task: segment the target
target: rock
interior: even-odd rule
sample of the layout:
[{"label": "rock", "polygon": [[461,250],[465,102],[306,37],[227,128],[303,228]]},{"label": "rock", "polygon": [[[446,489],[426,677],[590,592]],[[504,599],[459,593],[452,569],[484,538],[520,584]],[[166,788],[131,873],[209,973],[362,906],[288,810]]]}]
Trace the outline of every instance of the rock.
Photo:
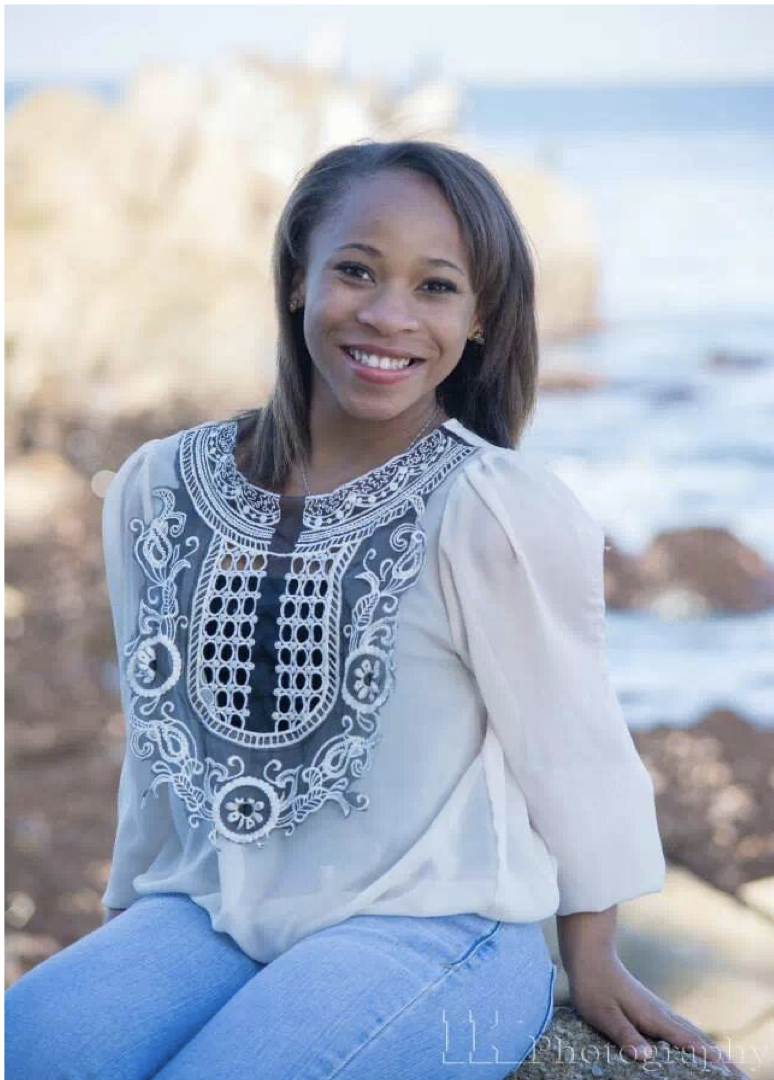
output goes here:
[{"label": "rock", "polygon": [[[628,971],[675,1012],[697,1026],[744,1071],[757,1080],[774,1080],[774,1055],[762,1029],[772,1002],[774,963],[774,923],[682,867],[668,861],[664,888],[659,892],[644,895],[617,906],[616,950]],[[597,1063],[609,1077],[620,1070],[619,1050],[591,1030],[570,1011],[556,1009],[550,1033],[563,1017],[572,1019],[570,1032],[557,1031],[565,1046],[575,1051],[575,1059],[564,1056],[568,1078],[576,1070],[587,1076]],[[566,976],[560,962],[555,919],[541,923],[552,960],[560,966],[554,994],[556,1007],[571,1006]],[[644,1071],[672,1076],[671,1065],[691,1064],[690,1055],[683,1061],[682,1052],[662,1042],[653,1044],[659,1053]],[[593,1050],[584,1061],[577,1051],[590,1037],[612,1055],[613,1061]],[[555,1067],[560,1061],[557,1043],[549,1049]],[[537,1043],[536,1050],[546,1054],[548,1048]],[[624,1059],[628,1067],[640,1067]]]},{"label": "rock", "polygon": [[607,606],[611,609],[627,609],[637,607],[640,600],[642,585],[636,556],[628,555],[619,548],[611,538],[606,536],[605,541],[604,566],[605,594]]},{"label": "rock", "polygon": [[720,709],[710,711],[694,726],[676,729],[666,724],[632,733],[634,742],[653,779],[660,831],[666,855],[724,891],[735,893],[744,883],[774,874],[774,730],[753,725],[730,710]]},{"label": "rock", "polygon": [[570,1006],[556,1006],[550,1027],[535,1044],[518,1070],[510,1075],[516,1075],[522,1080],[584,1080],[588,1077],[601,1077],[617,1080],[634,1077],[650,1077],[654,1075],[666,1075],[672,1080],[707,1080],[709,1076],[727,1078],[731,1075],[728,1069],[689,1051],[681,1051],[663,1040],[651,1043],[654,1053],[649,1062],[635,1061],[619,1047],[582,1020]]},{"label": "rock", "polygon": [[19,930],[25,927],[34,914],[36,906],[32,897],[26,893],[19,891],[11,893],[6,899],[5,912],[6,926]]},{"label": "rock", "polygon": [[707,366],[742,371],[759,369],[768,366],[771,362],[771,358],[756,354],[745,354],[732,351],[718,350],[708,356]]},{"label": "rock", "polygon": [[[41,236],[50,236],[66,221],[83,234],[83,241],[90,244],[99,229],[115,226],[119,209],[105,182],[105,162],[100,147],[109,130],[113,114],[111,107],[85,92],[68,89],[40,89],[26,96],[10,113],[6,125],[6,228],[12,236],[22,235],[33,245]],[[10,266],[12,281],[18,284],[19,268]]]},{"label": "rock", "polygon": [[618,951],[624,964],[678,1014],[693,1023],[730,1056],[737,1066],[756,1080],[774,1080],[774,1045],[763,1036],[762,1025],[770,1017],[774,996],[774,926],[769,919],[679,867],[669,866],[666,886],[662,893],[644,895],[620,907],[619,918]]},{"label": "rock", "polygon": [[61,946],[58,941],[49,935],[33,934],[21,931],[6,932],[5,947],[5,983],[6,989],[31,967],[47,958],[60,950]]},{"label": "rock", "polygon": [[610,540],[605,555],[605,581],[607,601],[611,609],[648,608],[664,618],[698,617],[715,611],[748,613],[766,609],[774,604],[774,569],[756,552],[723,527],[699,526],[665,531],[658,534],[641,554],[634,556],[624,554]]},{"label": "rock", "polygon": [[[645,387],[640,391],[641,396],[645,397],[660,410],[666,407],[688,403],[695,403],[699,398],[699,391],[697,387],[688,383],[672,383]],[[617,384],[622,386],[622,381]]]},{"label": "rock", "polygon": [[399,97],[392,111],[390,138],[411,138],[418,129],[429,126],[436,133],[436,137],[448,142],[454,139],[462,104],[462,92],[458,85],[446,78],[431,74],[429,78],[415,78],[410,86]]},{"label": "rock", "polygon": [[774,604],[774,570],[752,549],[740,541],[724,527],[694,527],[661,532],[650,544],[638,559],[638,568],[644,589],[651,597],[651,603],[667,589],[678,587],[702,599],[710,609],[738,612],[759,611]]},{"label": "rock", "polygon": [[6,937],[6,946],[13,956],[19,956],[29,958],[42,959],[57,951],[59,947],[56,940],[46,935],[33,935],[22,932],[11,932]]},{"label": "rock", "polygon": [[[739,888],[738,893],[743,902],[763,914],[774,922],[774,874],[769,876],[748,882]],[[771,782],[774,787],[774,766],[772,766]]]}]

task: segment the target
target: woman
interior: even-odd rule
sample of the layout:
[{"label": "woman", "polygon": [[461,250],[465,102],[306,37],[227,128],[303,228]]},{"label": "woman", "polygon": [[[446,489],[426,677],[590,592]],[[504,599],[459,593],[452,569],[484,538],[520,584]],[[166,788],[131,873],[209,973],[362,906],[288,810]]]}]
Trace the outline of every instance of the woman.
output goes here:
[{"label": "woman", "polygon": [[554,913],[576,1010],[630,1057],[643,1058],[649,1036],[717,1058],[705,1036],[634,979],[615,955],[616,903],[663,887],[664,862],[648,774],[638,758],[609,681],[604,654],[603,533],[562,482],[516,449],[535,402],[537,363],[533,268],[522,232],[504,193],[480,162],[444,145],[411,141],[348,145],[323,156],[298,180],[278,225],[273,259],[280,333],[276,388],[267,407],[145,443],[123,464],[104,500],[104,543],[128,734],[113,864],[106,892],[107,924],[26,974],[8,993],[9,1077],[14,1078],[364,1078],[442,1077],[450,1064],[477,1077],[504,1077],[523,1061],[550,1023],[555,973],[538,922]]}]

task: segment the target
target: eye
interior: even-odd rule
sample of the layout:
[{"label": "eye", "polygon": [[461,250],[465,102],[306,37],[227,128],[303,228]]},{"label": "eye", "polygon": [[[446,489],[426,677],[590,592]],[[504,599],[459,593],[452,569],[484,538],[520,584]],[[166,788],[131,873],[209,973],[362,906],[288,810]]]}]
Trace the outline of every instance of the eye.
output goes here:
[{"label": "eye", "polygon": [[458,291],[456,285],[452,282],[441,279],[434,279],[426,283],[429,285],[437,285],[441,286],[444,292],[451,292],[453,293]]},{"label": "eye", "polygon": [[[366,273],[371,273],[365,267],[359,264],[348,262],[337,264],[336,269],[345,272],[352,270],[356,271],[362,271]],[[346,276],[352,276],[354,275],[348,274]],[[363,280],[362,278],[358,278],[358,280]]]},{"label": "eye", "polygon": [[[357,280],[365,280],[359,272],[369,275],[371,273],[367,268],[360,264],[349,262],[345,262],[336,265],[335,269],[343,272],[348,276],[353,277]],[[454,293],[458,292],[457,286],[453,282],[443,279],[431,279],[423,284],[437,287],[428,290],[433,293]]]}]

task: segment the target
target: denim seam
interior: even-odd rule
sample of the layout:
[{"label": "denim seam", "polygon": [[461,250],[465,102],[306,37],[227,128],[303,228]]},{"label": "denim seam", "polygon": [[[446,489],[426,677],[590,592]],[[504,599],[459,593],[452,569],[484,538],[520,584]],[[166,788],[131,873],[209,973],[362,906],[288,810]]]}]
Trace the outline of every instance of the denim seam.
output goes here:
[{"label": "denim seam", "polygon": [[498,920],[485,934],[474,940],[462,957],[450,963],[445,963],[442,965],[445,969],[454,970],[475,954],[482,945],[493,937],[498,932],[502,925],[502,920]]},{"label": "denim seam", "polygon": [[[553,1018],[553,995],[555,982],[557,974],[557,966],[552,963],[552,969],[549,989],[547,1009],[537,1035],[533,1039],[531,1049],[534,1050],[535,1046],[538,1041],[544,1034]],[[522,1058],[512,1071],[515,1072],[524,1062],[530,1052],[530,1050],[526,1050]]]},{"label": "denim seam", "polygon": [[354,1049],[350,1054],[336,1069],[327,1080],[332,1080],[360,1053],[379,1035],[403,1013],[448,976],[451,970],[444,972],[432,982],[423,987],[417,994],[380,1025],[362,1044]]},{"label": "denim seam", "polygon": [[475,952],[479,946],[492,937],[502,924],[499,920],[494,927],[483,937],[476,941],[466,955],[454,964],[442,965],[445,969],[439,977],[426,985],[409,1001],[402,1006],[391,1016],[382,1023],[366,1040],[353,1050],[350,1054],[326,1080],[334,1080],[349,1063],[403,1013],[430,991],[452,974],[461,963]]}]

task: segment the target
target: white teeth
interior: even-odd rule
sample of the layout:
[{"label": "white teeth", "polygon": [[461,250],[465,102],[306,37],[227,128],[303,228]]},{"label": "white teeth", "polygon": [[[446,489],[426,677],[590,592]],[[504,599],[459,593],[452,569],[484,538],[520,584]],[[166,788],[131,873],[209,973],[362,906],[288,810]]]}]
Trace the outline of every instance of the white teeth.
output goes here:
[{"label": "white teeth", "polygon": [[358,362],[370,367],[388,370],[401,370],[409,365],[411,359],[395,359],[383,357],[373,354],[367,354],[355,349],[347,349],[350,355]]}]

